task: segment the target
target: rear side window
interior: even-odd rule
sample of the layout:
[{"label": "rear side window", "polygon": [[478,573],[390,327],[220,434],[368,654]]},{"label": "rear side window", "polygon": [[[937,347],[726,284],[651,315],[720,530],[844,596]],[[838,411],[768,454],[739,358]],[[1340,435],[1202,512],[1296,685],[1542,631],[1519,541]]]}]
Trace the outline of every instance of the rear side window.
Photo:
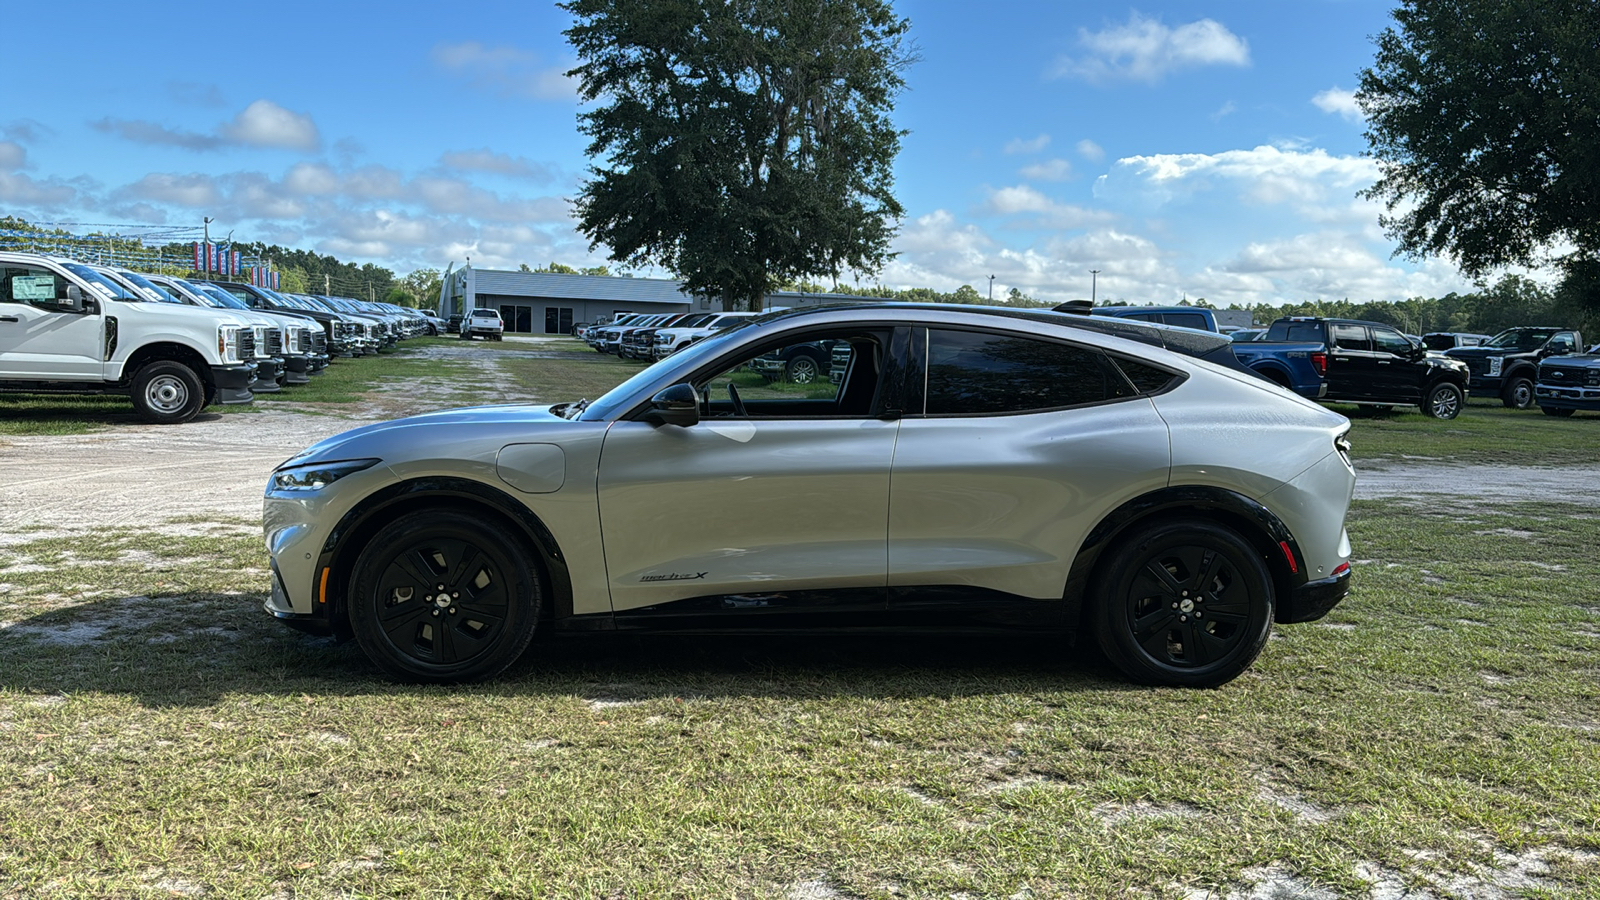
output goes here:
[{"label": "rear side window", "polygon": [[1180,377],[1171,372],[1125,358],[1118,358],[1114,360],[1117,366],[1141,394],[1152,394],[1164,389]]},{"label": "rear side window", "polygon": [[1162,317],[1164,324],[1200,330],[1209,330],[1205,317],[1198,313],[1165,313]]},{"label": "rear side window", "polygon": [[927,415],[963,415],[1031,412],[1100,402],[1126,395],[1126,389],[1098,351],[1034,339],[977,332],[930,330],[928,336],[925,407]]},{"label": "rear side window", "polygon": [[1330,333],[1333,339],[1333,343],[1339,348],[1354,351],[1370,351],[1372,347],[1365,326],[1341,324],[1330,325]]}]

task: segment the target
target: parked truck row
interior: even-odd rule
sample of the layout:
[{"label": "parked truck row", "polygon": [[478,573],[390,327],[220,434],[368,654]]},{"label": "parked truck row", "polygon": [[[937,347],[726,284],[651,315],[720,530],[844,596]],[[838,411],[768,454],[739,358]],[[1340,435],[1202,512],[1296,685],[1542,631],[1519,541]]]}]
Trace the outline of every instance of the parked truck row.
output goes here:
[{"label": "parked truck row", "polygon": [[194,281],[30,253],[0,252],[0,392],[125,395],[143,420],[158,424],[189,422],[208,404],[243,404],[288,385],[307,383],[324,369],[332,356],[353,357],[394,347],[397,341],[429,332],[428,322],[414,311],[350,299],[279,293],[252,285],[214,281]]}]

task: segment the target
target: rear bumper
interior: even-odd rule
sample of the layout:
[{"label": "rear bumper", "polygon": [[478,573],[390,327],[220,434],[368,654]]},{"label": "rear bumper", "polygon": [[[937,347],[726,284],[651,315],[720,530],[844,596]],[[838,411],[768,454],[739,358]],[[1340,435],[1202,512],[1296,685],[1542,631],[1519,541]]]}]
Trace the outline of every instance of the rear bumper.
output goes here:
[{"label": "rear bumper", "polygon": [[1296,588],[1289,596],[1280,599],[1276,615],[1276,622],[1287,624],[1314,621],[1323,617],[1344,599],[1350,591],[1351,568],[1346,564],[1331,577],[1309,582]]}]

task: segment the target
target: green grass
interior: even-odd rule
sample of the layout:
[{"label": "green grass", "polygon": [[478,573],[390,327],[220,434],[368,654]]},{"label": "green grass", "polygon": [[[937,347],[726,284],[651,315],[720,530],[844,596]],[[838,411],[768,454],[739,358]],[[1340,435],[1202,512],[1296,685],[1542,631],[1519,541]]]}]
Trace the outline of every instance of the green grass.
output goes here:
[{"label": "green grass", "polygon": [[804,885],[852,897],[1171,896],[1238,885],[1246,868],[1272,866],[1343,896],[1366,893],[1357,865],[1420,888],[1494,863],[1494,852],[1550,854],[1539,897],[1597,897],[1600,862],[1556,851],[1600,852],[1600,610],[1589,587],[1600,575],[1600,519],[1585,509],[1506,509],[1462,514],[1362,503],[1349,521],[1358,559],[1354,595],[1324,623],[1282,627],[1252,671],[1214,692],[1133,688],[1066,648],[1041,639],[751,640],[592,638],[537,643],[526,662],[496,683],[455,689],[394,685],[379,679],[358,650],[284,630],[259,611],[267,580],[259,536],[241,521],[41,537],[0,553],[0,644],[0,896],[138,896],[203,890],[207,896],[787,897]]},{"label": "green grass", "polygon": [[1538,410],[1511,410],[1492,400],[1472,400],[1455,420],[1433,420],[1406,406],[1386,413],[1375,413],[1352,405],[1334,405],[1330,407],[1352,419],[1353,456],[1364,460],[1417,458],[1456,462],[1534,465],[1593,464],[1596,459],[1595,448],[1600,439],[1600,413],[1580,412],[1565,420],[1544,415]]}]

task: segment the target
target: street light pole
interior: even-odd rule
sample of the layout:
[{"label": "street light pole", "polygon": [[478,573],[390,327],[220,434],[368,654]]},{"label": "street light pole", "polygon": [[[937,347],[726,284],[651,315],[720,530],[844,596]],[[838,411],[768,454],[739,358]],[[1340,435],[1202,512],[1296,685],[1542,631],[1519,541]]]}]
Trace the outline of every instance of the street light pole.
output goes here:
[{"label": "street light pole", "polygon": [[992,303],[993,297],[993,284],[996,276],[992,274],[988,276],[989,280],[988,300]]},{"label": "street light pole", "polygon": [[1091,305],[1093,305],[1097,298],[1097,277],[1101,270],[1090,270],[1092,276]]}]

